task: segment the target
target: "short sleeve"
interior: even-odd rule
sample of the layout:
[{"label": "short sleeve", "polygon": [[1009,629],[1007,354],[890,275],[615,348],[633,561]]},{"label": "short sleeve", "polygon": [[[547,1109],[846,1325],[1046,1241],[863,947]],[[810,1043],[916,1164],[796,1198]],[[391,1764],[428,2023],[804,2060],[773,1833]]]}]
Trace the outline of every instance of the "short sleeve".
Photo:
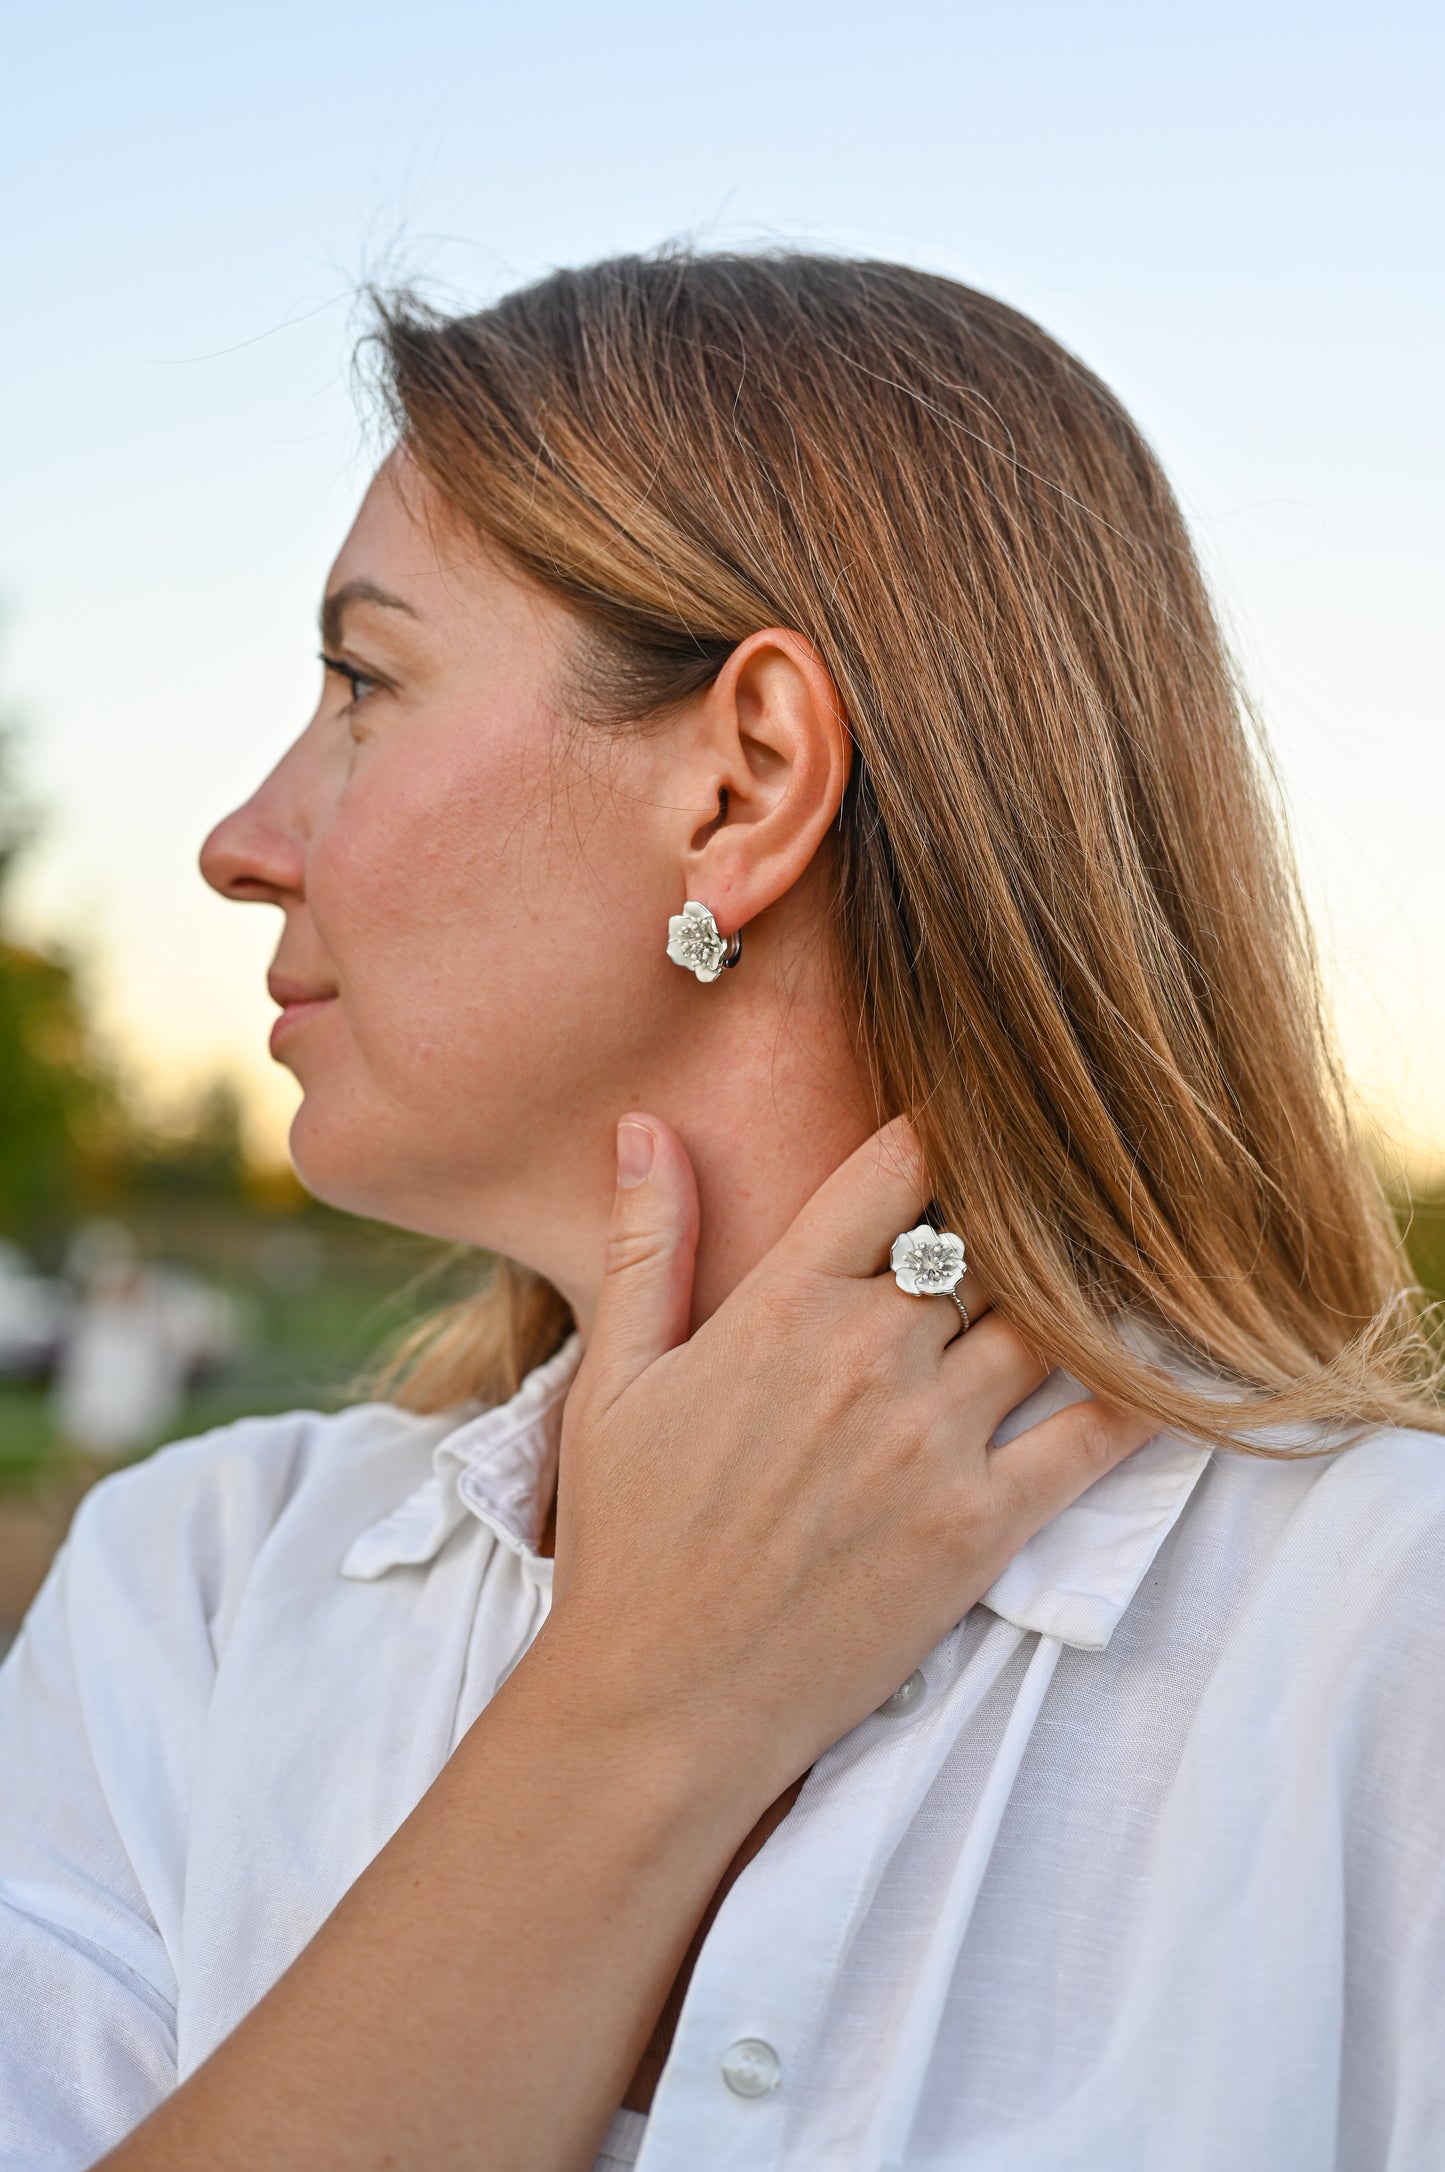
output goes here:
[{"label": "short sleeve", "polygon": [[0,2049],[0,2169],[10,2172],[52,2172],[89,2165],[133,2128],[175,2084],[175,1977],[165,1943],[108,1799],[102,1748],[92,1740],[72,1621],[88,1548],[77,1531],[62,1548],[0,1673]]},{"label": "short sleeve", "polygon": [[297,1428],[251,1420],[172,1447],[104,1480],[87,1495],[0,1672],[0,2172],[60,2172],[91,2165],[135,2127],[177,2084],[176,2020],[190,1797],[229,1611],[285,1487]]}]

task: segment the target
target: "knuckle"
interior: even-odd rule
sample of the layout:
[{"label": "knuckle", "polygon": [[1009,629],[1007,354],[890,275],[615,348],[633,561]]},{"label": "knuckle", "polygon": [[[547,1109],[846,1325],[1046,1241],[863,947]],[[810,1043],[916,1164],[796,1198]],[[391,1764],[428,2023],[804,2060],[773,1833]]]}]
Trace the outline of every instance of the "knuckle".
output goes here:
[{"label": "knuckle", "polygon": [[816,1299],[808,1278],[794,1271],[784,1270],[769,1276],[759,1291],[761,1313],[766,1326],[781,1339],[791,1339],[809,1330],[815,1324]]},{"label": "knuckle", "polygon": [[903,1495],[911,1541],[924,1560],[956,1543],[957,1527],[956,1505],[945,1488],[930,1482],[927,1474],[918,1468],[918,1459],[907,1441],[894,1454],[891,1473],[895,1488]]},{"label": "knuckle", "polygon": [[925,1181],[924,1153],[921,1141],[911,1119],[904,1115],[893,1119],[877,1133],[878,1162],[886,1174],[917,1187]]},{"label": "knuckle", "polygon": [[848,1403],[869,1398],[881,1388],[899,1389],[898,1337],[871,1307],[847,1318],[828,1340],[827,1361],[829,1372]]},{"label": "knuckle", "polygon": [[805,1346],[811,1348],[842,1346],[838,1333],[838,1307],[830,1289],[823,1279],[809,1272],[790,1268],[773,1272],[759,1285],[753,1310],[756,1327],[777,1346]]},{"label": "knuckle", "polygon": [[975,1497],[973,1508],[974,1528],[980,1531],[986,1520],[992,1530],[1006,1530],[1020,1533],[1038,1527],[1032,1490],[1014,1464],[1005,1457],[995,1456],[989,1466],[986,1498]]},{"label": "knuckle", "polygon": [[663,1229],[646,1228],[613,1230],[608,1235],[605,1252],[604,1271],[608,1277],[631,1274],[667,1258],[670,1248],[669,1234]]},{"label": "knuckle", "polygon": [[951,1515],[951,1458],[941,1437],[928,1396],[895,1391],[890,1394],[886,1427],[878,1429],[879,1452],[885,1459],[890,1482],[928,1527],[936,1519],[947,1520]]},{"label": "knuckle", "polygon": [[1071,1428],[1073,1444],[1079,1459],[1088,1470],[1100,1472],[1110,1467],[1116,1459],[1123,1432],[1119,1416],[1092,1399],[1073,1407]]},{"label": "knuckle", "polygon": [[967,1559],[975,1553],[991,1521],[976,1488],[934,1484],[921,1488],[915,1522],[919,1543],[929,1557],[951,1562]]},{"label": "knuckle", "polygon": [[788,1374],[797,1386],[805,1381],[811,1406],[840,1416],[859,1403],[876,1400],[882,1391],[895,1400],[903,1386],[898,1324],[875,1304],[857,1296],[857,1284],[788,1265],[774,1269],[755,1283],[736,1330],[747,1350],[752,1368]]},{"label": "knuckle", "polygon": [[995,1311],[991,1309],[981,1326],[975,1350],[977,1361],[991,1383],[1011,1386],[1017,1383],[1035,1383],[1045,1377],[1049,1368],[1041,1361],[1012,1324]]}]

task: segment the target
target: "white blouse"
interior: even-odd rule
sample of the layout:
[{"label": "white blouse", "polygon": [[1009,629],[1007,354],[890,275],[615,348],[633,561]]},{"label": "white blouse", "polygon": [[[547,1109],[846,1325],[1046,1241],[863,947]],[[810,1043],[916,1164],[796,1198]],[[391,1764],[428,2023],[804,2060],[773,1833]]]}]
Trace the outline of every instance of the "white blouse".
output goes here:
[{"label": "white blouse", "polygon": [[[1164,1435],[1109,1474],[1037,1536],[895,1695],[819,1760],[786,1818],[729,1892],[702,1948],[650,2116],[616,2120],[605,2162],[672,2172],[1439,2172],[1445,2158],[1445,1443],[1391,1432],[1326,1458],[1278,1462],[1208,1452]],[[199,2064],[275,1981],[416,1803],[545,1618],[552,1568],[535,1550],[555,1471],[561,1405],[578,1356],[571,1343],[502,1408],[423,1418],[383,1405],[239,1421],[109,1477],[90,1493],[0,1676],[0,2172],[55,2172],[92,2163]],[[1011,1432],[1081,1392],[1057,1374],[1001,1430]]]}]

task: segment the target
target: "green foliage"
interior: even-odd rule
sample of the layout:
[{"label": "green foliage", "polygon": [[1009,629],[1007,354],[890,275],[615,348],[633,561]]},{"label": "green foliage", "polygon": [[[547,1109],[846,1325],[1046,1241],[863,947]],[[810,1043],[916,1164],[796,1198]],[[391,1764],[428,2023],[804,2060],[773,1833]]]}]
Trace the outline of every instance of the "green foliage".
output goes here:
[{"label": "green foliage", "polygon": [[1445,1198],[1431,1193],[1411,1199],[1400,1210],[1400,1220],[1413,1273],[1428,1297],[1437,1304],[1445,1300]]},{"label": "green foliage", "polygon": [[90,1057],[84,1011],[74,966],[67,958],[18,946],[0,937],[0,1231],[21,1237],[83,1207],[118,1114],[115,1090]]},{"label": "green foliage", "polygon": [[38,816],[19,788],[15,766],[16,732],[13,722],[0,716],[0,1232],[23,1237],[84,1205],[89,1177],[117,1116],[117,1095],[92,1052],[76,964],[63,953],[38,950],[9,939],[3,926],[6,895],[17,863],[39,828]]},{"label": "green foliage", "polygon": [[197,1096],[187,1125],[179,1134],[164,1137],[133,1128],[124,1143],[123,1185],[128,1195],[151,1198],[169,1196],[196,1200],[241,1198],[247,1186],[248,1174],[241,1097],[232,1081],[220,1077]]}]

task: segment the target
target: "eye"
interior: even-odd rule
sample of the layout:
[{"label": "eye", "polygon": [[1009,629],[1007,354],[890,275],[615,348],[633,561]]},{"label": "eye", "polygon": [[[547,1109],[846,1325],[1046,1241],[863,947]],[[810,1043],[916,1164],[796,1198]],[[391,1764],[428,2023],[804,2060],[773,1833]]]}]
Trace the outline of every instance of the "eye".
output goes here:
[{"label": "eye", "polygon": [[356,707],[381,685],[380,680],[363,672],[344,661],[323,651],[319,655],[327,673],[346,682],[350,689],[350,699],[346,705],[347,710]]}]

